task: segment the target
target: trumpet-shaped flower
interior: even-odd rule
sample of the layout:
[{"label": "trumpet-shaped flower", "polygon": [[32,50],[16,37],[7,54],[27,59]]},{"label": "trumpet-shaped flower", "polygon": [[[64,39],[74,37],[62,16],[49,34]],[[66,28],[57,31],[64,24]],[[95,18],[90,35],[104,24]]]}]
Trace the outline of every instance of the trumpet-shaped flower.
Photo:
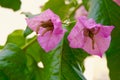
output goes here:
[{"label": "trumpet-shaped flower", "polygon": [[49,9],[43,12],[39,15],[32,18],[27,18],[26,20],[29,27],[38,34],[38,38],[37,39],[42,48],[47,52],[50,51],[56,47],[63,37],[66,30],[62,28],[62,24],[60,19],[59,16],[58,16]]},{"label": "trumpet-shaped flower", "polygon": [[112,29],[113,31],[114,26],[105,26],[101,24],[97,24],[91,17],[91,19],[87,19],[87,17],[83,16],[81,18],[80,16],[77,20],[77,23],[76,24],[71,31],[68,37],[69,43],[70,43],[70,47],[75,48],[81,48],[83,49],[90,54],[94,55],[98,55],[98,56],[102,57],[102,56],[109,47],[111,39],[111,36],[110,36]]}]

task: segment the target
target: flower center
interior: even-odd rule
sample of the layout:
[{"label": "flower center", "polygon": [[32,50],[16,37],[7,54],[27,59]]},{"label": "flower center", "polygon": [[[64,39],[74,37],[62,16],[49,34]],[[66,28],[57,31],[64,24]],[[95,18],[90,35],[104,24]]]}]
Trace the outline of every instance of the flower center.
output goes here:
[{"label": "flower center", "polygon": [[84,33],[83,31],[84,36],[90,37],[90,38],[92,41],[92,49],[96,48],[94,46],[95,43],[94,36],[95,35],[99,32],[100,28],[97,28],[97,30],[94,28],[88,29],[84,28]]},{"label": "flower center", "polygon": [[49,20],[45,21],[41,21],[41,23],[36,29],[36,33],[38,34],[39,29],[40,31],[40,27],[46,28],[45,29],[45,31],[44,29],[41,35],[42,36],[47,32],[54,29],[54,26],[50,18]]}]

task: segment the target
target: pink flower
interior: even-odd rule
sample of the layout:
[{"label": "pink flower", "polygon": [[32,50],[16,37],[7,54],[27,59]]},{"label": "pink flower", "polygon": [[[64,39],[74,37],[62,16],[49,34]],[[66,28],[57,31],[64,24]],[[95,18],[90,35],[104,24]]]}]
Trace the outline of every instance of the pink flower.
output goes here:
[{"label": "pink flower", "polygon": [[49,9],[43,12],[39,15],[32,18],[27,18],[26,20],[29,27],[38,34],[38,38],[37,39],[42,48],[47,52],[55,48],[61,40],[63,38],[64,34],[66,31],[66,30],[62,28],[62,24],[60,18]]},{"label": "pink flower", "polygon": [[113,31],[114,26],[106,26],[99,24],[98,24],[92,19],[87,19],[87,17],[83,16],[81,17],[79,17],[76,24],[70,33],[68,37],[68,39],[70,43],[70,47],[75,48],[81,48],[83,49],[90,54],[94,55],[98,55],[98,56],[102,57],[102,56],[109,47],[111,39],[111,36],[110,36],[112,29]]},{"label": "pink flower", "polygon": [[81,16],[87,16],[88,14],[88,13],[84,6],[82,6],[79,8],[78,9],[75,13],[75,19],[76,19]]},{"label": "pink flower", "polygon": [[116,3],[120,6],[120,0],[112,0]]}]

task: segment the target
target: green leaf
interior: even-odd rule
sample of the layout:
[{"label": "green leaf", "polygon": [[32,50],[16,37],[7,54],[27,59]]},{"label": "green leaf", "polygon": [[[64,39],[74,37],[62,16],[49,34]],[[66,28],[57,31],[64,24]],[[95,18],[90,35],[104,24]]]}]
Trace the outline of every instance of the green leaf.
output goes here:
[{"label": "green leaf", "polygon": [[0,80],[9,80],[7,76],[1,71],[0,72]]},{"label": "green leaf", "polygon": [[26,63],[27,63],[26,60],[26,58],[24,54],[21,50],[20,48],[19,48],[14,44],[9,43],[9,45],[8,43],[0,53],[0,80],[29,80],[27,78],[28,76],[27,75],[28,71]]},{"label": "green leaf", "polygon": [[83,75],[82,72],[80,65],[81,62],[81,65],[86,56],[88,56],[86,53],[79,49],[73,49],[69,47],[68,42],[66,38],[67,38],[67,34],[64,38],[64,39],[59,45],[56,49],[51,52],[47,53],[41,53],[41,61],[43,62],[44,66],[43,72],[41,76],[43,76],[43,79],[41,80],[72,80],[70,79],[75,80],[86,80]]},{"label": "green leaf", "polygon": [[[39,54],[46,54],[41,48],[36,39],[33,43],[26,48],[24,48],[24,50],[27,56],[27,64],[30,72],[31,78],[30,76],[30,80],[45,80],[42,75],[43,70],[40,68],[39,68],[37,64],[41,61],[41,55]],[[28,42],[34,39],[36,37],[29,39]]]},{"label": "green leaf", "polygon": [[0,50],[3,49],[4,46],[0,45]]},{"label": "green leaf", "polygon": [[41,75],[41,68],[38,67],[37,63],[31,55],[27,54],[26,53],[27,59],[27,66],[29,70],[29,79],[27,80],[42,80],[41,77],[43,77],[39,75]]},{"label": "green leaf", "polygon": [[13,43],[19,46],[20,47],[24,45],[25,43],[25,39],[23,35],[23,30],[17,30],[13,31],[10,35],[9,33],[6,44],[9,43]]},{"label": "green leaf", "polygon": [[40,56],[40,54],[44,52],[43,49],[42,50],[36,38],[36,36],[32,38],[27,41],[28,42],[32,41],[34,38],[34,42],[26,48],[23,50],[27,53],[25,54],[31,55],[36,62],[37,62],[41,61]]},{"label": "green leaf", "polygon": [[90,5],[94,3],[90,3],[90,0],[82,0],[83,3],[86,9],[87,10],[88,10]]},{"label": "green leaf", "polygon": [[[67,17],[70,12],[70,8],[73,7],[74,7],[78,4],[76,2],[78,1],[74,0],[70,0],[70,2],[67,0],[50,0],[43,6],[42,10],[45,10],[49,8],[50,9],[58,15],[59,15],[62,20]],[[65,4],[65,1],[68,1],[69,4]]]},{"label": "green leaf", "polygon": [[24,37],[26,37],[33,32],[29,27],[26,27],[26,28],[23,34],[24,34]]},{"label": "green leaf", "polygon": [[120,15],[120,7],[111,0],[90,0],[90,3],[93,3],[90,5],[89,12],[89,17],[93,18],[99,23],[101,23],[105,25],[114,25],[115,27],[115,28],[112,33],[112,39],[111,44],[109,49],[106,53],[108,64],[107,62],[108,66],[108,67],[110,71],[110,74],[109,72],[111,80],[120,80],[120,76],[117,75],[120,75],[120,61],[119,63],[120,59],[120,37],[119,39],[120,33],[120,21],[119,23],[120,19],[119,17]]},{"label": "green leaf", "polygon": [[19,10],[21,5],[21,1],[19,0],[0,0],[0,6],[7,8],[13,9],[15,11]]}]

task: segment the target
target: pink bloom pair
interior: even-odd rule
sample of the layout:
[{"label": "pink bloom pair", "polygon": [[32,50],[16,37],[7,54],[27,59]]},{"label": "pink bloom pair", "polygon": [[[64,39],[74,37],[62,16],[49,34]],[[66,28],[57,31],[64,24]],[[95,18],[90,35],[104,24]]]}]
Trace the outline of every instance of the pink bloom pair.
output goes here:
[{"label": "pink bloom pair", "polygon": [[[79,17],[75,26],[70,33],[68,37],[69,43],[70,41],[70,47],[75,48],[81,48],[83,49],[90,54],[101,56],[102,56],[109,47],[111,38],[110,34],[112,30],[115,27],[111,26],[104,26],[100,24],[98,24],[92,19],[87,19],[87,17],[83,16],[81,17]],[[46,52],[50,51],[56,47],[59,43],[63,37],[66,31],[66,30],[62,28],[62,24],[60,18],[49,9],[43,12],[39,15],[32,18],[27,18],[26,20],[29,27],[38,34],[38,41],[41,46]]]}]

